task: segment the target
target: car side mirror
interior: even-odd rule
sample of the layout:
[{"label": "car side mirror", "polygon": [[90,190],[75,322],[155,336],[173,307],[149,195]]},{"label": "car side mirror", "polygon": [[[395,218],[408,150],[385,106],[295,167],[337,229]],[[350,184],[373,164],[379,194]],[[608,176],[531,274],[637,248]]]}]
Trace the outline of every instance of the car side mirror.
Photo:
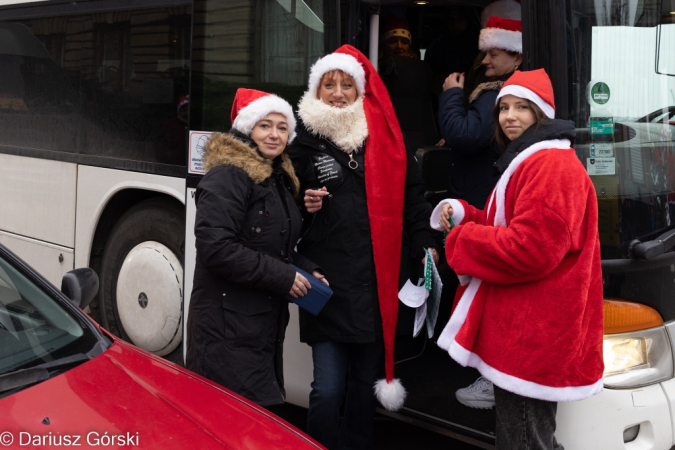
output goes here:
[{"label": "car side mirror", "polygon": [[97,294],[99,287],[99,279],[95,271],[89,268],[79,268],[68,272],[63,276],[62,281],[61,290],[71,301],[74,305],[82,309],[86,307]]}]

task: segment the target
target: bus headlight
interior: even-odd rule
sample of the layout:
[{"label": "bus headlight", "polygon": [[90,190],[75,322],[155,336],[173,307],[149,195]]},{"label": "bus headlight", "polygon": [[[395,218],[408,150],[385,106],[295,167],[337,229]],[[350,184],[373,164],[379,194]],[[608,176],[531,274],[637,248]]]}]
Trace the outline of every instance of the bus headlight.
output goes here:
[{"label": "bus headlight", "polygon": [[604,385],[608,388],[635,388],[663,381],[673,377],[673,359],[669,336],[664,326],[615,334],[606,334],[603,341],[604,371]]}]

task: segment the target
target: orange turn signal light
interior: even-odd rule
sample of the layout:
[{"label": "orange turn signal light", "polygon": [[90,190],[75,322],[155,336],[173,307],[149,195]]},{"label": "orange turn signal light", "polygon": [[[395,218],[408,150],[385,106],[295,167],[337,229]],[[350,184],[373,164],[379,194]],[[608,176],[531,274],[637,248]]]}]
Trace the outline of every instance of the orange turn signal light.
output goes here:
[{"label": "orange turn signal light", "polygon": [[663,325],[663,319],[657,311],[649,306],[633,302],[610,299],[604,299],[603,305],[604,315],[604,333],[609,334],[640,330],[659,326]]}]

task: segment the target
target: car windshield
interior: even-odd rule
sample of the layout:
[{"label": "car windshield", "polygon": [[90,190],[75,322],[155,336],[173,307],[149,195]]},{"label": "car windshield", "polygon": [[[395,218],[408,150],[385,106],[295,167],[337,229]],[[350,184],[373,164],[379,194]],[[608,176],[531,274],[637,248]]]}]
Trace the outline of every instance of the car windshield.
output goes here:
[{"label": "car windshield", "polygon": [[46,291],[20,272],[0,252],[0,375],[48,363],[78,355],[92,355],[92,350],[101,348],[98,337],[76,315],[71,313]]}]

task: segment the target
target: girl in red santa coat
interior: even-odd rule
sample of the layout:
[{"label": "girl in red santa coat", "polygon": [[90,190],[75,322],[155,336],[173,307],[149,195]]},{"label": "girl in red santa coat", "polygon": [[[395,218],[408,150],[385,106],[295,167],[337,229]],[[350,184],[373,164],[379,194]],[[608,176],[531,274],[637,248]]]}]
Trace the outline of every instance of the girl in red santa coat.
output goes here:
[{"label": "girl in red santa coat", "polygon": [[602,391],[602,364],[603,310],[597,201],[593,184],[571,146],[575,133],[572,122],[554,119],[555,111],[551,82],[544,69],[527,72],[516,71],[506,82],[498,95],[494,118],[499,124],[496,139],[507,147],[496,164],[501,176],[484,209],[480,210],[462,200],[446,199],[434,210],[431,220],[432,227],[449,231],[446,242],[447,261],[461,278],[453,313],[437,343],[461,364],[475,367],[495,385],[496,409],[496,440],[498,449],[561,449],[554,436],[557,402],[581,400]]}]

